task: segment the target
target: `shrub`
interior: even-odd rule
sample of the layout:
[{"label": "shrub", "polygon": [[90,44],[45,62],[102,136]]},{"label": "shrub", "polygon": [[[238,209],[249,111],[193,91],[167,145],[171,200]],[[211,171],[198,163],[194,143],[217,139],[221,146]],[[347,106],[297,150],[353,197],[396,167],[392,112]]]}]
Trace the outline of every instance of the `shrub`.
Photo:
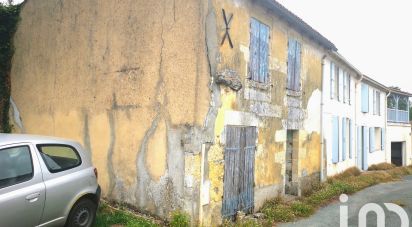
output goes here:
[{"label": "shrub", "polygon": [[180,211],[174,211],[171,213],[171,217],[170,226],[173,227],[189,227],[190,225],[190,217],[187,213]]},{"label": "shrub", "polygon": [[14,51],[12,40],[16,29],[19,18],[20,5],[7,5],[0,3],[0,132],[11,132],[11,127],[9,121],[8,113],[10,104],[9,100],[10,96],[10,79],[11,61]]},{"label": "shrub", "polygon": [[368,171],[386,170],[394,169],[396,166],[390,163],[378,163],[380,164],[375,164],[370,166],[368,169]]}]

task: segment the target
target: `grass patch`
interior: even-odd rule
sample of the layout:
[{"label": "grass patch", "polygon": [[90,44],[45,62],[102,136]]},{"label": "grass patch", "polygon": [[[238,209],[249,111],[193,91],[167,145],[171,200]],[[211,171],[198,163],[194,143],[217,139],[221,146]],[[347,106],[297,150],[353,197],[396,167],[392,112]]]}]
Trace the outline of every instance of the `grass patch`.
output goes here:
[{"label": "grass patch", "polygon": [[398,180],[403,176],[412,174],[412,166],[404,167],[394,167],[393,165],[384,163],[386,164],[378,164],[370,167],[371,171],[361,173],[361,171],[355,167],[349,169],[338,175],[328,178],[326,182],[313,185],[312,191],[295,201],[289,202],[285,202],[280,196],[274,199],[266,202],[263,206],[261,210],[270,222],[289,222],[301,218],[310,216],[319,208],[338,198],[342,194],[352,194],[363,189],[378,184]]},{"label": "grass patch", "polygon": [[235,222],[229,221],[227,220],[223,222],[222,227],[258,227],[271,226],[269,225],[271,224],[256,220],[247,219],[245,220],[238,220]]},{"label": "grass patch", "polygon": [[107,204],[102,202],[98,210],[94,227],[109,227],[113,226],[136,227],[151,227],[160,226],[150,220],[134,215],[130,212],[125,211],[120,209],[119,210],[111,208]]},{"label": "grass patch", "polygon": [[393,200],[395,201],[391,201],[391,203],[395,204],[401,207],[405,207],[406,205],[403,201],[399,200]]},{"label": "grass patch", "polygon": [[170,224],[171,227],[189,227],[190,225],[190,218],[188,214],[181,211],[175,211],[171,213]]},{"label": "grass patch", "polygon": [[368,171],[387,170],[396,168],[397,167],[393,164],[389,163],[379,163],[381,164],[377,164],[371,165],[368,169]]}]

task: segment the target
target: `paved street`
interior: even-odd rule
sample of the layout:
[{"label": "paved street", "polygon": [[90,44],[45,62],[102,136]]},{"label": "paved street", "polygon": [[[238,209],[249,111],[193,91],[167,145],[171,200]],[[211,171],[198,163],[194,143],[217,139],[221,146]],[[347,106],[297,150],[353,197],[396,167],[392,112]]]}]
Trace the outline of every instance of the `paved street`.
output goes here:
[{"label": "paved street", "polygon": [[[349,196],[349,200],[346,204],[348,207],[348,214],[349,218],[348,223],[349,226],[358,226],[358,212],[363,205],[369,203],[377,203],[383,207],[383,203],[390,203],[396,201],[401,201],[405,206],[403,207],[408,214],[409,219],[412,220],[412,176],[408,176],[402,181],[377,185],[366,189],[353,195]],[[316,214],[307,219],[303,219],[293,223],[288,223],[279,225],[283,227],[292,226],[318,227],[323,226],[339,226],[339,220],[340,218],[339,211],[341,203],[337,201],[319,210],[318,210]],[[395,227],[400,227],[400,218],[395,213],[390,212],[384,207],[386,218],[386,227],[392,226]],[[368,222],[367,226],[376,226],[376,215],[370,213],[368,216]]]}]

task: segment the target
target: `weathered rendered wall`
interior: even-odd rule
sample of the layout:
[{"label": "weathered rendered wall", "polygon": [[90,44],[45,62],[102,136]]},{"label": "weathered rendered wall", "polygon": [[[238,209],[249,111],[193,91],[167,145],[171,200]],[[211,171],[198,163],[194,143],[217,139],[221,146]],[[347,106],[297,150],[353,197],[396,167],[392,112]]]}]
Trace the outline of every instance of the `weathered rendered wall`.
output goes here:
[{"label": "weathered rendered wall", "polygon": [[[284,191],[286,136],[287,129],[298,129],[298,164],[296,180],[303,185],[312,180],[319,180],[320,164],[320,119],[321,83],[321,61],[324,49],[295,31],[288,24],[284,23],[270,11],[261,6],[260,1],[238,0],[210,0],[215,8],[208,11],[207,18],[213,17],[216,22],[218,38],[219,51],[216,62],[217,74],[233,69],[237,74],[242,84],[243,88],[237,92],[224,85],[220,85],[220,99],[221,103],[215,123],[215,139],[208,152],[207,168],[209,174],[202,181],[201,189],[211,196],[203,201],[201,213],[204,225],[209,226],[221,219],[221,212],[224,184],[223,180],[224,166],[225,126],[230,125],[255,126],[258,128],[257,146],[255,164],[255,211],[259,210],[265,201]],[[270,84],[266,89],[257,88],[247,77],[248,64],[249,60],[250,20],[253,16],[270,27],[269,62]],[[287,55],[288,37],[294,37],[302,43],[302,93],[294,97],[289,97],[286,90],[287,72]],[[224,8],[229,17],[233,13],[233,18],[230,28],[230,35],[234,45],[233,50],[227,41],[220,47],[220,43],[225,33],[225,25],[222,14]],[[288,113],[293,108],[298,117],[288,120]]]},{"label": "weathered rendered wall", "polygon": [[105,197],[128,203],[146,211],[166,218],[173,209],[183,209],[195,216],[197,212],[199,190],[196,176],[201,169],[191,164],[196,161],[199,166],[201,142],[208,140],[203,126],[206,122],[210,99],[209,84],[210,77],[206,51],[203,15],[207,5],[202,0],[144,1],[129,0],[123,1],[101,0],[80,1],[76,0],[27,0],[21,14],[21,21],[15,38],[16,50],[13,61],[12,76],[12,98],[14,102],[14,132],[21,132],[66,137],[82,142],[85,147],[92,151],[94,163],[99,171],[99,180]]}]

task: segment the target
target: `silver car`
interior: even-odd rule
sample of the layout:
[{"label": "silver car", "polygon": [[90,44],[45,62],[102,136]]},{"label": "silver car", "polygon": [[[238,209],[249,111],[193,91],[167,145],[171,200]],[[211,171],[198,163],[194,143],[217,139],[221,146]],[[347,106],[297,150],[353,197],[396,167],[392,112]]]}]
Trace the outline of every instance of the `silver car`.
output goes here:
[{"label": "silver car", "polygon": [[100,188],[97,182],[97,171],[92,164],[90,154],[85,151],[79,143],[68,140],[41,136],[9,134],[0,134],[0,227],[60,226],[66,226],[71,227],[75,226],[88,227],[93,225],[100,197]]}]

